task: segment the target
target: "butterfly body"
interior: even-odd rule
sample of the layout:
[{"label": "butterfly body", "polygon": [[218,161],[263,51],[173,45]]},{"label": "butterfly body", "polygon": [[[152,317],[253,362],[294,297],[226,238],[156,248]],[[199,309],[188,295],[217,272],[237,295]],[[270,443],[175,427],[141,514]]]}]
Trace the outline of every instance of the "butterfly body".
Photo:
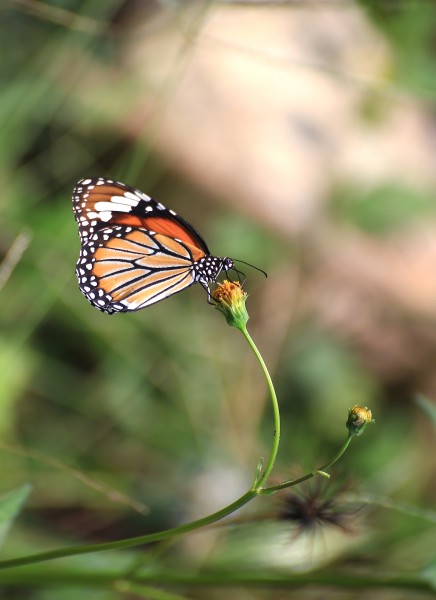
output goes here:
[{"label": "butterfly body", "polygon": [[178,215],[142,192],[128,185],[103,178],[90,178],[79,181],[73,193],[73,208],[82,245],[76,271],[80,289],[90,303],[102,311],[108,313],[135,311],[160,301],[198,282],[209,292],[209,284],[216,281],[222,271],[227,272],[235,267],[231,259],[212,256],[200,234],[188,223]]}]

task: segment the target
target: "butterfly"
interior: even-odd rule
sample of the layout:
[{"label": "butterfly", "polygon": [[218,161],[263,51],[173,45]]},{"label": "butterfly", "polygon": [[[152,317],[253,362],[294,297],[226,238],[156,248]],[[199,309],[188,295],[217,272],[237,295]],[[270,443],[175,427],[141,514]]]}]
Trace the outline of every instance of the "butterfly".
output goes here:
[{"label": "butterfly", "polygon": [[79,181],[73,192],[73,209],[78,226],[81,248],[76,270],[80,289],[91,304],[103,312],[110,313],[136,311],[151,305],[198,283],[206,289],[210,301],[209,284],[215,282],[222,271],[234,270],[239,274],[231,258],[212,257],[204,240],[194,228],[172,210],[131,186],[105,178],[88,178]]}]

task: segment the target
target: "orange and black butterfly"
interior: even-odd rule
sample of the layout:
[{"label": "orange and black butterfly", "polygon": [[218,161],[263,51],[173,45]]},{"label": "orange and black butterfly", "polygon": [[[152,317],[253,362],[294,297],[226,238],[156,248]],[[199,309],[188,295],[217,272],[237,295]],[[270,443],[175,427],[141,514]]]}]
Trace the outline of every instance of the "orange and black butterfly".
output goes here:
[{"label": "orange and black butterfly", "polygon": [[212,256],[200,234],[188,223],[175,213],[142,192],[130,186],[104,178],[90,178],[79,181],[73,193],[73,208],[82,245],[76,271],[81,291],[93,306],[106,313],[135,311],[160,301],[198,282],[207,290],[210,299],[209,284],[216,281],[222,271],[236,270],[231,259]]}]

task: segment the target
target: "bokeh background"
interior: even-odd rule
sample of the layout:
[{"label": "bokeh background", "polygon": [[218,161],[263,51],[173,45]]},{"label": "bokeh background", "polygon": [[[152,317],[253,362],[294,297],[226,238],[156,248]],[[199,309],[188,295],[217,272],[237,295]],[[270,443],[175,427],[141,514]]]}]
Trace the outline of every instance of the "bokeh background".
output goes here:
[{"label": "bokeh background", "polygon": [[[74,272],[80,244],[71,208],[71,192],[78,179],[96,175],[119,179],[140,188],[183,215],[201,232],[215,255],[240,258],[267,270],[268,278],[246,267],[250,330],[272,372],[282,409],[283,437],[275,480],[302,474],[328,460],[345,440],[347,408],[357,403],[371,408],[376,420],[333,470],[335,485],[353,496],[360,508],[352,514],[352,533],[328,526],[305,533],[293,522],[263,522],[260,516],[274,513],[275,499],[264,499],[241,513],[243,526],[200,533],[163,548],[125,553],[122,560],[189,570],[220,568],[235,573],[265,568],[276,572],[355,568],[375,574],[425,572],[436,556],[434,514],[435,499],[436,297],[436,6],[429,0],[297,0],[284,2],[142,0],[8,0],[1,4],[0,255],[0,491],[3,495],[30,482],[32,489],[3,547],[3,558],[73,544],[107,541],[171,527],[220,509],[248,489],[259,457],[268,454],[272,439],[271,409],[262,376],[244,340],[209,304],[200,286],[138,313],[110,316],[98,312],[80,295]],[[177,588],[185,598],[364,598],[368,591],[309,587],[292,592],[244,587],[197,589]],[[117,590],[34,587],[5,587],[5,597],[35,600],[140,597]],[[416,591],[387,590],[371,592],[379,598],[424,597]],[[92,566],[110,558],[89,556],[85,561]]]}]

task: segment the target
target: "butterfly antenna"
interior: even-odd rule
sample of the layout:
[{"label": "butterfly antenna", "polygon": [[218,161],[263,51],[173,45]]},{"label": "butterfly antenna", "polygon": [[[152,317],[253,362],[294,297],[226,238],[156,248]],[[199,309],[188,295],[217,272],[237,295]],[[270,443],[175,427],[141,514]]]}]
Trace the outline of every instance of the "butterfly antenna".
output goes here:
[{"label": "butterfly antenna", "polygon": [[[245,261],[238,259],[233,259],[233,258],[230,260],[244,264],[251,267],[260,272],[266,277],[267,277],[267,273],[263,270]],[[244,276],[244,277],[246,276],[242,273]],[[237,272],[237,269],[236,270]]]}]

